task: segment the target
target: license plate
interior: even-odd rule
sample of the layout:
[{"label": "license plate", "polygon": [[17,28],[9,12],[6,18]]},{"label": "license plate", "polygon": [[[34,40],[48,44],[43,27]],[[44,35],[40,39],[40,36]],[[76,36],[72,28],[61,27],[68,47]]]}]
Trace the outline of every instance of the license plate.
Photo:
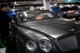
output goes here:
[{"label": "license plate", "polygon": [[0,48],[0,53],[6,53],[6,48]]}]

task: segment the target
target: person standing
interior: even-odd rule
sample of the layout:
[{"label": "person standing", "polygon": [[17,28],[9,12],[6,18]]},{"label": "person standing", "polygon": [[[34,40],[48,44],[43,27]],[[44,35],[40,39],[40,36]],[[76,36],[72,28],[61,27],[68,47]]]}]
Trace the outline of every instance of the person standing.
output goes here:
[{"label": "person standing", "polygon": [[10,39],[9,34],[9,30],[10,32],[9,27],[9,23],[13,20],[11,19],[10,18],[7,14],[6,12],[7,8],[7,5],[0,5],[1,9],[0,7],[0,32],[3,44],[4,44],[4,48],[5,46],[9,51],[9,53],[17,53],[17,50],[13,47],[17,47],[13,44],[12,45],[12,41],[11,43],[10,41],[9,37]]},{"label": "person standing", "polygon": [[4,4],[0,5],[1,9],[0,7],[0,32],[3,44],[4,44],[4,47],[7,47],[9,43],[8,34],[9,36],[9,21],[10,21],[8,16],[6,12],[5,13],[6,7],[6,5],[2,5]]}]

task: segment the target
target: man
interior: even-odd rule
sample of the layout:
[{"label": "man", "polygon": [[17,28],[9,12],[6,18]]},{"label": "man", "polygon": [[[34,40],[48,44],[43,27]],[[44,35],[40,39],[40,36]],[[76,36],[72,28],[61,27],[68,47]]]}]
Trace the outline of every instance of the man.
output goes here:
[{"label": "man", "polygon": [[1,5],[0,12],[0,32],[3,43],[5,47],[8,46],[8,42],[9,42],[8,38],[9,32],[9,19],[8,15],[4,12],[6,10],[6,6],[5,5]]},{"label": "man", "polygon": [[[0,33],[2,38],[3,44],[4,42],[4,47],[8,47],[6,48],[10,51],[7,52],[12,53],[17,53],[17,49],[13,48],[16,47],[15,45],[10,42],[9,35],[9,22],[12,21],[10,18],[10,16],[9,18],[6,12],[7,8],[8,9],[6,5],[1,5],[0,8],[1,6],[0,11]],[[14,22],[15,21],[13,21],[13,22]]]},{"label": "man", "polygon": [[40,20],[44,18],[42,17],[44,16],[38,15],[34,18],[37,20]]}]

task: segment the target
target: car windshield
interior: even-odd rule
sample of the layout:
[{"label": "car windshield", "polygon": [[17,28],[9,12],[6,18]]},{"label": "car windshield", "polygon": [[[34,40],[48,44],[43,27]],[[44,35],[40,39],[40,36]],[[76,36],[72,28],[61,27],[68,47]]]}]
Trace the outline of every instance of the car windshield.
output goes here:
[{"label": "car windshield", "polygon": [[58,15],[54,15],[50,12],[46,11],[45,12],[37,11],[29,11],[31,12],[27,12],[19,13],[18,15],[22,22],[27,21],[35,21],[47,19],[52,19],[56,17],[60,18],[59,17]]}]

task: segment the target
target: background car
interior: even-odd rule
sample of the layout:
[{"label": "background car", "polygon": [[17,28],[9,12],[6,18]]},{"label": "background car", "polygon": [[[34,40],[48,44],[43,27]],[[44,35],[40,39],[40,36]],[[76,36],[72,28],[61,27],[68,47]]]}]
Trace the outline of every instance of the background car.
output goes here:
[{"label": "background car", "polygon": [[18,53],[63,53],[70,52],[74,53],[75,52],[79,52],[79,43],[78,39],[80,38],[78,38],[80,33],[78,29],[79,29],[79,26],[74,23],[75,22],[66,21],[62,19],[56,14],[54,14],[50,12],[47,10],[34,10],[32,11],[26,11],[18,12],[15,17],[14,20],[15,21],[12,25],[12,30],[13,28],[12,32],[13,36],[13,40],[15,41],[14,43],[16,46]]},{"label": "background car", "polygon": [[70,19],[73,18],[79,19],[80,15],[80,11],[78,7],[74,6],[70,7],[65,7],[61,9],[60,8],[61,12],[58,13],[62,16],[62,17]]}]

